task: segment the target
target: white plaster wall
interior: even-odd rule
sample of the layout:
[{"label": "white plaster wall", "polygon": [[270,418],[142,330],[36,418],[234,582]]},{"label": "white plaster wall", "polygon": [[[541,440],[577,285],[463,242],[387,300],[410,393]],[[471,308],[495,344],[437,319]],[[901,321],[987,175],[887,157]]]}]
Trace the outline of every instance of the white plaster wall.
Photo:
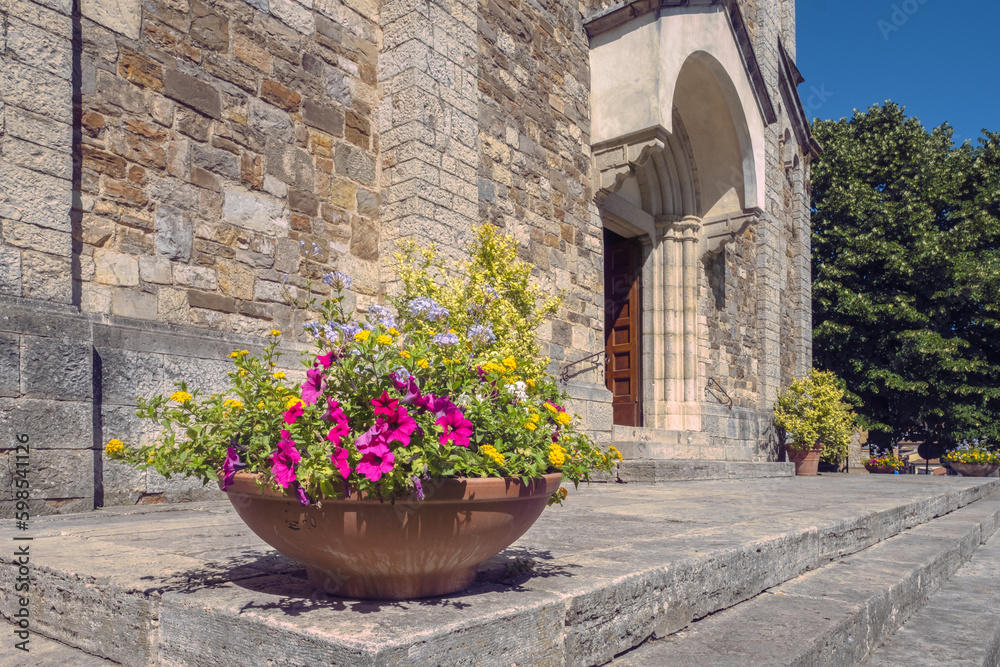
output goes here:
[{"label": "white plaster wall", "polygon": [[677,83],[681,70],[690,57],[695,56],[711,70],[729,106],[742,154],[746,206],[765,208],[764,183],[764,123],[727,16],[721,7],[673,8],[645,15],[627,24],[596,37],[591,41],[592,142],[595,147],[644,130],[658,127],[673,132],[672,112]]}]

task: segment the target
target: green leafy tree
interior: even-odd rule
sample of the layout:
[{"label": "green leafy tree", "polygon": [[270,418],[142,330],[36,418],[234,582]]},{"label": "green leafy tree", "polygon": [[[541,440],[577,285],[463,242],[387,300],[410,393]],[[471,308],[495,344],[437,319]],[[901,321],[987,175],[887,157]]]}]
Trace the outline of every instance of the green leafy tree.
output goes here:
[{"label": "green leafy tree", "polygon": [[914,118],[907,118],[902,107],[889,102],[838,121],[815,121],[812,131],[825,148],[812,170],[814,362],[817,367],[833,371],[843,378],[856,403],[860,424],[871,431],[870,442],[886,449],[907,436],[946,444],[962,438],[989,437],[996,444],[1000,419],[1000,212],[1000,135],[988,133],[974,145],[953,145],[953,130],[946,124],[929,132]]}]

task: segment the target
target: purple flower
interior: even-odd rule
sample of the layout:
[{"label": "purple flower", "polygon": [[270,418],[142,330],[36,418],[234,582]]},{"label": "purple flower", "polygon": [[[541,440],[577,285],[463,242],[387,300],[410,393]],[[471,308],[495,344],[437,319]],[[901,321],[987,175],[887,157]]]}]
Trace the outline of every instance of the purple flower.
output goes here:
[{"label": "purple flower", "polygon": [[233,483],[236,472],[247,466],[240,461],[237,449],[231,446],[227,449],[227,453],[223,467],[223,471],[224,475],[222,485],[222,490],[225,491],[227,487]]},{"label": "purple flower", "polygon": [[330,286],[335,290],[339,292],[345,289],[350,289],[352,284],[350,276],[339,271],[323,274],[322,281],[326,284]]},{"label": "purple flower", "polygon": [[381,478],[383,474],[391,471],[394,467],[394,456],[387,445],[383,444],[378,444],[371,447],[367,450],[356,468],[357,473],[367,477],[370,481],[377,482]]},{"label": "purple flower", "polygon": [[311,504],[312,500],[304,490],[301,485],[297,484],[295,490],[299,501],[302,506],[306,506]]},{"label": "purple flower", "polygon": [[401,401],[406,404],[419,404],[422,395],[416,383],[416,379],[407,373],[403,378],[398,377],[394,374],[392,377],[393,384],[397,391],[404,392],[404,395]]},{"label": "purple flower", "polygon": [[278,484],[286,489],[298,479],[295,470],[296,464],[301,460],[301,456],[287,430],[281,429],[281,439],[276,450],[272,455],[271,459],[272,465],[271,470]]},{"label": "purple flower", "polygon": [[368,312],[368,318],[370,322],[381,325],[387,329],[395,328],[396,324],[394,317],[388,307],[376,304],[369,307]]},{"label": "purple flower", "polygon": [[436,335],[432,339],[433,343],[444,345],[450,345],[459,343],[459,339],[457,335],[453,333],[441,333]]},{"label": "purple flower", "polygon": [[490,324],[476,324],[468,329],[467,336],[470,341],[475,344],[483,344],[488,345],[496,342],[496,337]]},{"label": "purple flower", "polygon": [[412,479],[414,486],[415,494],[418,501],[424,501],[425,497],[420,479],[415,476]]},{"label": "purple flower", "polygon": [[458,409],[448,398],[442,397],[438,397],[432,394],[426,394],[414,401],[416,405],[422,407],[435,414],[436,417],[443,417],[447,412]]},{"label": "purple flower", "polygon": [[311,405],[315,404],[322,393],[323,387],[325,382],[322,370],[318,368],[307,369],[306,380],[302,386],[301,392],[302,400],[307,404]]},{"label": "purple flower", "polygon": [[408,305],[411,315],[418,317],[423,317],[431,321],[436,321],[446,319],[449,315],[448,309],[440,305],[434,300],[427,297],[418,297],[411,300]]},{"label": "purple flower", "polygon": [[462,412],[457,409],[452,409],[443,416],[438,419],[435,423],[443,428],[443,432],[440,438],[440,445],[446,445],[450,439],[456,445],[468,447],[473,430],[471,421],[467,420]]},{"label": "purple flower", "polygon": [[349,451],[345,448],[340,448],[338,447],[331,456],[331,460],[340,473],[345,479],[350,475],[351,471],[349,464]]},{"label": "purple flower", "polygon": [[364,452],[374,446],[383,445],[387,444],[384,438],[384,432],[388,429],[388,425],[382,420],[378,420],[370,429],[356,439],[355,444],[356,449],[360,452]]}]

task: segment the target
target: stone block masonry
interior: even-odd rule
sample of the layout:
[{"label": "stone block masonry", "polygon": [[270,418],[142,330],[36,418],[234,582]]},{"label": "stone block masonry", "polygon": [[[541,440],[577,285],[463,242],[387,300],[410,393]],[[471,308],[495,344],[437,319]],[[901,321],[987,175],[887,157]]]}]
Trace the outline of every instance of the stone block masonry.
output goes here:
[{"label": "stone block masonry", "polygon": [[[563,293],[563,307],[538,332],[553,374],[604,349],[604,185],[592,153],[591,43],[585,21],[624,3],[599,0],[579,5],[559,0],[143,0],[1,0],[0,10],[0,342],[0,454],[9,452],[14,431],[29,427],[48,454],[39,474],[35,513],[198,497],[215,492],[130,471],[105,462],[99,448],[112,435],[139,441],[152,436],[133,416],[136,396],[168,391],[177,378],[219,387],[232,348],[257,349],[272,327],[285,330],[292,348],[305,343],[302,322],[310,318],[289,301],[326,295],[322,274],[339,269],[354,278],[347,305],[363,310],[393,293],[393,254],[400,239],[436,244],[446,256],[461,257],[475,223],[490,223],[511,234],[544,291]],[[697,328],[705,334],[686,353],[700,380],[712,376],[734,400],[735,412],[716,404],[701,405],[704,429],[687,442],[773,460],[767,417],[776,389],[809,366],[808,158],[785,115],[766,127],[766,209],[719,253],[697,264]],[[691,2],[692,11],[741,11],[766,94],[781,99],[781,48],[794,55],[793,0]],[[567,387],[587,429],[606,439],[613,433],[610,395],[604,386],[603,361],[577,365]]]}]

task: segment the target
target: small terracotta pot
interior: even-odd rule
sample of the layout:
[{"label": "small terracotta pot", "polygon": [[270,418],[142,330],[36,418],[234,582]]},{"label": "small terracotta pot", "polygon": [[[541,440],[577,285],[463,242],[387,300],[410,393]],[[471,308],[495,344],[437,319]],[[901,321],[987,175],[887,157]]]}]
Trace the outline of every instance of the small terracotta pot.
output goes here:
[{"label": "small terracotta pot", "polygon": [[546,475],[526,485],[516,478],[484,478],[452,479],[424,483],[425,501],[409,497],[390,502],[356,493],[347,499],[324,499],[321,507],[300,505],[299,501],[282,493],[257,487],[255,475],[240,473],[225,491],[237,512],[254,533],[281,553],[305,565],[309,580],[315,587],[335,596],[369,599],[407,599],[442,595],[462,590],[473,582],[479,564],[514,543],[537,519],[562,481],[559,473]]},{"label": "small terracotta pot", "polygon": [[795,464],[795,472],[797,476],[816,476],[818,473],[818,467],[821,453],[823,448],[823,444],[815,444],[812,449],[805,450],[793,449],[786,446],[786,454],[789,460]]},{"label": "small terracotta pot", "polygon": [[978,477],[986,477],[990,476],[1000,468],[999,464],[979,463],[970,463],[950,462],[949,466],[963,476]]}]

